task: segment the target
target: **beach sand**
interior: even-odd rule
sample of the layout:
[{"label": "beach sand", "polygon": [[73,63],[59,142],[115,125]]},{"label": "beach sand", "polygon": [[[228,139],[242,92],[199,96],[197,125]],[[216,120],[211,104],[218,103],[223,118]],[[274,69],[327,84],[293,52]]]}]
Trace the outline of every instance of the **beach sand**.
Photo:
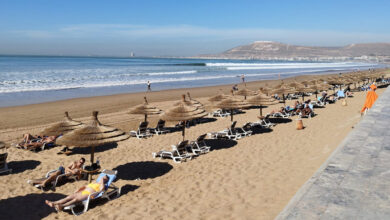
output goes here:
[{"label": "beach sand", "polygon": [[[284,207],[295,193],[314,173],[361,118],[359,112],[364,102],[366,92],[357,92],[353,98],[348,98],[348,106],[342,106],[340,101],[314,110],[318,115],[310,119],[303,119],[304,130],[296,130],[296,115],[289,123],[280,123],[270,131],[266,131],[235,141],[207,141],[212,147],[212,151],[181,164],[174,163],[170,160],[152,159],[152,153],[164,149],[170,149],[170,145],[175,144],[182,139],[180,131],[141,140],[134,138],[97,150],[95,157],[99,158],[104,169],[117,169],[119,174],[115,185],[122,187],[122,196],[109,202],[102,200],[94,202],[87,213],[82,215],[77,219],[273,219]],[[58,155],[59,147],[35,153],[9,147],[9,166],[14,169],[12,175],[0,175],[0,186],[3,190],[0,196],[0,212],[5,219],[19,218],[36,219],[69,219],[73,216],[66,212],[57,213],[44,204],[44,200],[55,200],[74,192],[77,188],[87,184],[85,180],[61,185],[54,191],[43,192],[26,183],[26,180],[41,177],[48,171],[83,157],[89,160],[89,150],[68,156]],[[102,97],[83,98],[25,106],[0,108],[0,139],[10,144],[19,141],[23,133],[37,133],[49,124],[61,120],[64,111],[68,111],[73,118],[87,123],[92,110],[100,110],[100,122],[128,131],[137,127],[143,116],[127,115],[127,109],[131,106],[142,103],[143,94],[125,94]],[[164,110],[168,109],[182,93],[189,91],[198,101],[207,103],[207,96],[216,95],[221,88],[227,93],[231,85],[222,86],[153,92],[147,94],[150,103]],[[194,140],[203,133],[222,130],[230,125],[230,118],[219,118],[215,121],[196,125],[186,130],[186,139]],[[251,109],[234,117],[239,127],[250,121],[256,121],[259,113],[259,109]],[[248,82],[248,89],[255,89],[266,83],[270,85],[277,82]],[[264,114],[280,107],[282,103],[262,110]],[[150,127],[155,126],[158,117],[150,116]],[[303,76],[296,79],[301,80],[317,76]],[[385,89],[378,89],[379,96]]]}]

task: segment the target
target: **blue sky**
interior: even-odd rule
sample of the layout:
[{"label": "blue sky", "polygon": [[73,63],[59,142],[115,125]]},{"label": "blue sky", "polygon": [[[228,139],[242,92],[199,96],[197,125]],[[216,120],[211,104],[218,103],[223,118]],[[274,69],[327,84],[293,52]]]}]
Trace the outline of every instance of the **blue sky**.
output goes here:
[{"label": "blue sky", "polygon": [[339,46],[352,43],[369,42],[390,42],[389,18],[390,1],[348,1],[320,0],[302,1],[294,0],[252,1],[246,0],[236,1],[220,0],[198,1],[129,1],[49,0],[0,0],[0,54],[40,54],[63,55],[103,55],[126,56],[132,51],[138,55],[155,56],[183,56],[221,52],[230,48],[258,40],[270,40],[293,44],[323,46]]}]

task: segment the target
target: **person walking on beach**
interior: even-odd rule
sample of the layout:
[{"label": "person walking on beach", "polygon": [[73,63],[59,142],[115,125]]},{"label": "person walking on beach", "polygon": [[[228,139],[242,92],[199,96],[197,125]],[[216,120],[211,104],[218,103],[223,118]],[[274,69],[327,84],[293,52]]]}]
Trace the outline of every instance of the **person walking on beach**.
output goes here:
[{"label": "person walking on beach", "polygon": [[147,91],[151,91],[151,84],[149,80],[147,82]]},{"label": "person walking on beach", "polygon": [[241,76],[242,83],[245,83],[245,75],[243,73]]}]

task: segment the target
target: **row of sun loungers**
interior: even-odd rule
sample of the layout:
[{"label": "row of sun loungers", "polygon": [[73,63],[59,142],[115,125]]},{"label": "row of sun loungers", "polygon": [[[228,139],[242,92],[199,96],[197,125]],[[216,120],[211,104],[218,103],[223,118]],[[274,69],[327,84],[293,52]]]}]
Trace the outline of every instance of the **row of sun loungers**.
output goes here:
[{"label": "row of sun loungers", "polygon": [[210,147],[206,145],[205,140],[206,134],[199,136],[196,141],[188,142],[187,140],[185,141],[181,141],[177,146],[173,145],[170,147],[172,147],[172,151],[164,151],[164,150],[154,154],[154,157],[163,157],[167,156],[171,158],[176,162],[180,162],[187,159],[192,159],[192,157],[207,153],[210,151]]},{"label": "row of sun loungers", "polygon": [[165,121],[161,120],[159,120],[155,128],[148,128],[148,123],[147,121],[141,122],[137,131],[130,131],[130,135],[134,137],[141,138],[145,138],[153,136],[154,134],[159,135],[169,132],[169,130],[165,128]]},{"label": "row of sun loungers", "polygon": [[154,158],[158,157],[163,158],[169,158],[173,160],[174,162],[179,163],[188,159],[192,159],[193,157],[198,156],[202,154],[204,154],[210,151],[210,147],[206,145],[205,140],[206,134],[199,136],[196,141],[188,142],[190,141],[186,140],[180,142],[176,145],[171,145],[172,150],[163,150],[158,152],[152,153],[153,157]]}]

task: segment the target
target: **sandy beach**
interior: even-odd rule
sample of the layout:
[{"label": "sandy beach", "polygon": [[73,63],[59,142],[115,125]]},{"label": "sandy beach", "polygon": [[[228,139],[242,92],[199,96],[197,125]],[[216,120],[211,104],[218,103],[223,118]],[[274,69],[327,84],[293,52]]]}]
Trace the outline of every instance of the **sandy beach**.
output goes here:
[{"label": "sandy beach", "polygon": [[[117,199],[110,201],[103,200],[94,203],[88,212],[80,216],[78,219],[273,219],[284,207],[295,193],[312,175],[321,165],[361,118],[359,112],[364,102],[366,92],[355,92],[354,97],[348,99],[348,106],[342,106],[340,101],[315,110],[317,116],[310,119],[303,119],[304,130],[296,130],[296,116],[277,124],[271,131],[264,131],[237,141],[224,141],[208,140],[207,143],[212,147],[210,152],[178,165],[170,160],[152,159],[152,153],[167,148],[181,140],[181,132],[176,132],[144,139],[131,138],[100,150],[94,155],[101,160],[102,168],[118,170],[119,174],[115,185],[122,187],[122,195]],[[141,103],[146,94],[150,103],[163,110],[168,109],[183,93],[190,92],[193,98],[208,105],[207,99],[221,91],[228,93],[232,85],[201,88],[182,89],[75,99],[23,106],[0,108],[0,139],[8,144],[18,142],[24,133],[38,134],[42,129],[55,122],[62,120],[64,110],[68,111],[74,119],[87,122],[92,111],[97,109],[100,113],[99,118],[102,123],[127,131],[135,129],[144,116],[128,115],[128,108]],[[57,154],[60,146],[35,153],[13,148],[7,149],[9,165],[13,170],[13,174],[0,176],[0,187],[4,190],[0,196],[0,211],[5,219],[69,219],[74,217],[67,212],[58,213],[44,204],[45,199],[52,200],[61,198],[73,192],[78,188],[87,184],[86,180],[69,183],[57,187],[55,191],[42,191],[26,183],[28,179],[41,177],[48,171],[69,163],[81,157],[89,158],[89,150],[67,156]],[[190,127],[186,133],[186,139],[195,140],[199,135],[209,132],[222,130],[229,126],[231,118],[217,118],[217,120]],[[238,126],[257,119],[259,109],[249,109],[243,114],[235,115]],[[278,81],[247,82],[247,88],[256,90],[260,87],[276,85]],[[293,80],[302,81],[322,76],[299,76],[283,80],[287,83]],[[279,104],[263,109],[264,115],[283,105]],[[150,127],[155,127],[158,116],[150,116]],[[377,90],[378,96],[383,92],[382,88]],[[296,100],[288,100],[286,104],[291,104]]]}]

